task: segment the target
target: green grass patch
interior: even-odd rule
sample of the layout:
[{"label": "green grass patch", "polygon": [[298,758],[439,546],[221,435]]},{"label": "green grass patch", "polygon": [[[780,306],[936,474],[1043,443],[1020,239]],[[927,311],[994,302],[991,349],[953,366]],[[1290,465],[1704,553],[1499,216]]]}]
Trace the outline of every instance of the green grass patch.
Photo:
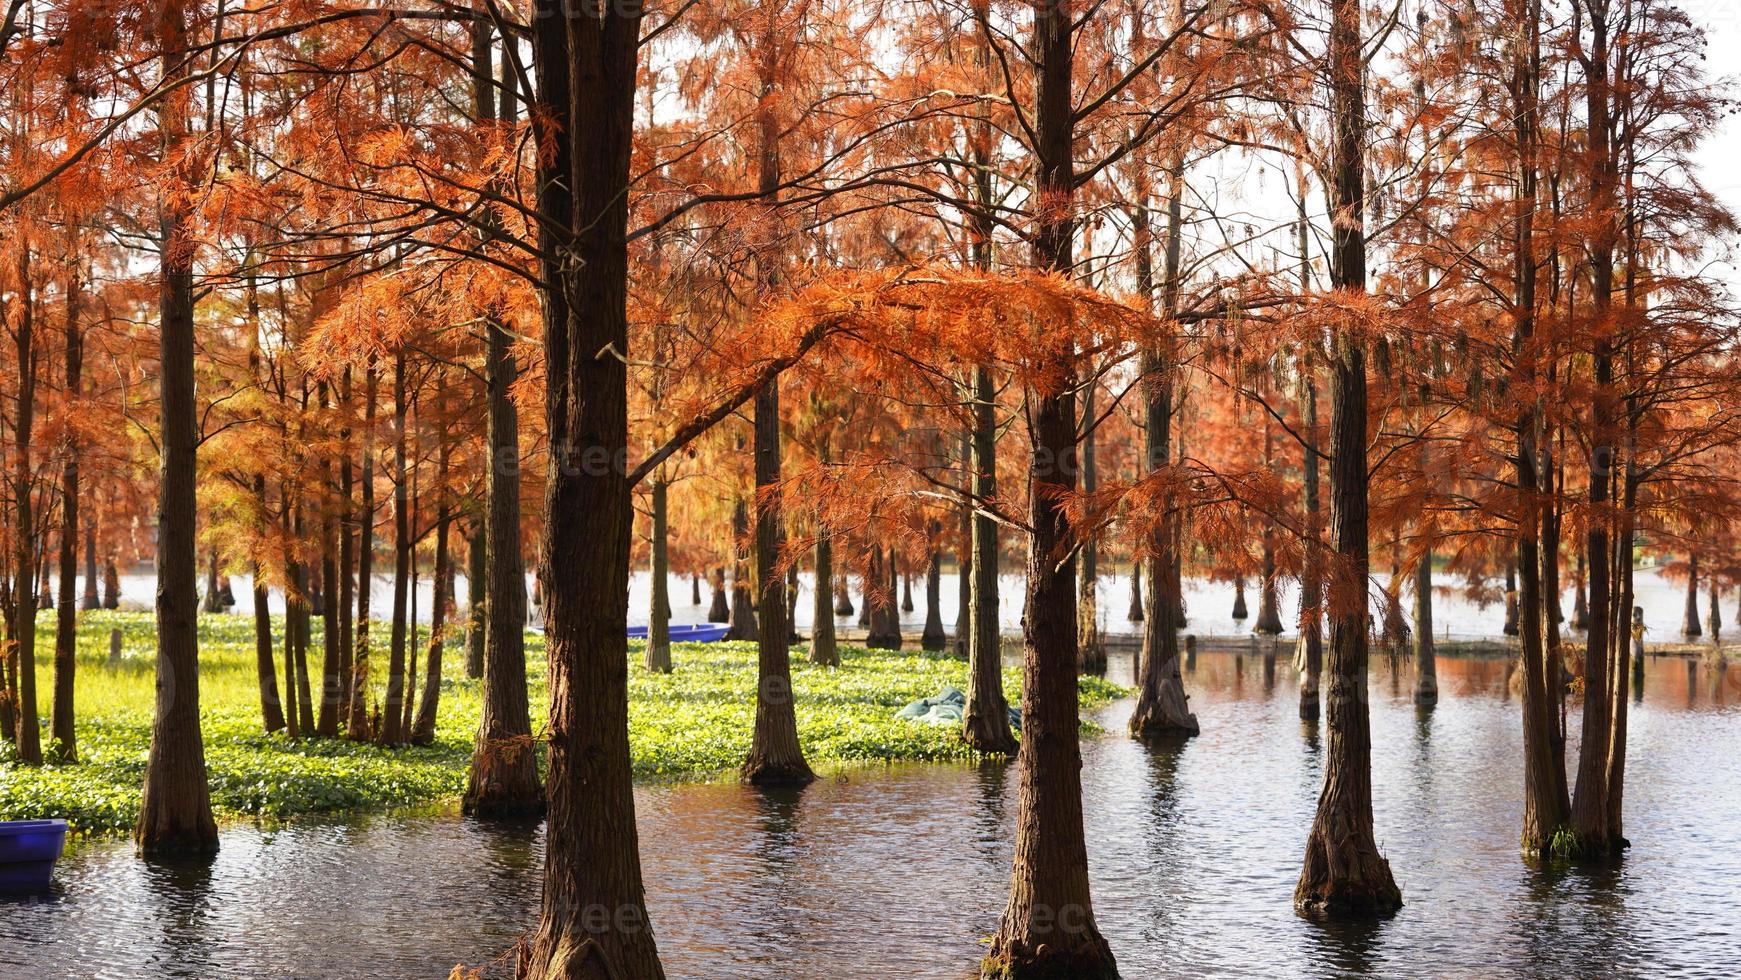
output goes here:
[{"label": "green grass patch", "polygon": [[[465,677],[462,648],[446,651],[437,736],[432,746],[386,749],[335,739],[294,739],[261,731],[251,617],[217,614],[201,618],[201,717],[214,804],[224,818],[281,818],[406,806],[453,799],[463,791],[480,708],[480,682]],[[0,819],[64,817],[81,832],[127,831],[134,822],[149,744],[154,688],[155,627],[149,613],[89,612],[80,615],[76,704],[79,763],[34,768],[17,765],[10,744],[0,743]],[[811,666],[800,645],[793,650],[793,683],[801,738],[808,761],[819,770],[902,761],[943,761],[970,757],[955,728],[908,723],[892,717],[903,705],[950,685],[966,689],[966,663],[948,655],[843,648],[840,669]],[[755,647],[747,643],[677,644],[672,675],[652,675],[641,666],[640,646],[630,644],[630,744],[638,779],[706,779],[736,768],[748,751],[754,717]],[[527,650],[534,729],[541,729],[546,711],[545,656],[541,634],[528,633]],[[45,614],[39,636],[39,693],[45,740],[54,622]],[[1092,710],[1128,692],[1101,679],[1082,679],[1083,711]],[[122,630],[123,656],[119,666],[108,666],[109,630]],[[1012,703],[1019,701],[1019,671],[1007,667],[1004,686]],[[374,700],[382,695],[385,652],[377,647]],[[317,675],[321,649],[318,621],[309,670]]]}]

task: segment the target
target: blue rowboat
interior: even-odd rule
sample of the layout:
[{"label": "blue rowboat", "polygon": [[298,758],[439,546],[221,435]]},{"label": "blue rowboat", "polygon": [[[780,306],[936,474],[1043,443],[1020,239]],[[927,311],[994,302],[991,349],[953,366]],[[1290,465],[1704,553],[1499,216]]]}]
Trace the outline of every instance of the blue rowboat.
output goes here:
[{"label": "blue rowboat", "polygon": [[63,850],[68,824],[62,819],[44,820],[0,821],[0,892],[26,892],[46,890],[51,883],[53,868]]},{"label": "blue rowboat", "polygon": [[[716,642],[724,639],[729,631],[729,626],[724,624],[702,624],[698,625],[673,625],[669,627],[669,638],[671,642]],[[648,639],[649,627],[644,626],[628,627],[627,636],[633,639]]]}]

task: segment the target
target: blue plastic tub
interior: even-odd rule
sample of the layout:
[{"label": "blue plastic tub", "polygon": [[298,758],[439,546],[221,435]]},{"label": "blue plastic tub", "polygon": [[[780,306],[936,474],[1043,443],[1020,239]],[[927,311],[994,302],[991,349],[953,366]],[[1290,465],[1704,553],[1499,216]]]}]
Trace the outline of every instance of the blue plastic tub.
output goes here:
[{"label": "blue plastic tub", "polygon": [[[702,624],[698,625],[673,625],[669,627],[669,639],[673,642],[716,642],[724,639],[729,630],[729,626],[724,624]],[[628,627],[627,634],[629,638],[640,639],[648,639],[649,627],[644,626]]]},{"label": "blue plastic tub", "polygon": [[69,825],[63,819],[46,820],[0,821],[0,892],[40,891],[49,888],[54,865],[62,853]]}]

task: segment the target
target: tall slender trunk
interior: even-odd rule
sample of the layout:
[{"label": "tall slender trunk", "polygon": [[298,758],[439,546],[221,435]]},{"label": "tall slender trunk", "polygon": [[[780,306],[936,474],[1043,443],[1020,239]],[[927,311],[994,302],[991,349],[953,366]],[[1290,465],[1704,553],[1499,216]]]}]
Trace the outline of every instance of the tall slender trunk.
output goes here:
[{"label": "tall slender trunk", "polygon": [[[218,837],[211,807],[199,713],[196,526],[196,483],[199,428],[194,366],[193,244],[186,188],[194,185],[192,155],[181,152],[188,129],[189,90],[183,87],[171,91],[158,106],[165,159],[180,159],[160,203],[161,275],[159,349],[161,461],[156,573],[157,684],[152,738],[143,781],[140,818],[134,834],[137,847],[145,855],[216,853]],[[187,52],[186,0],[164,0],[157,15],[163,81],[186,77],[192,58]]]},{"label": "tall slender trunk", "polygon": [[[433,743],[438,717],[448,610],[452,603],[449,540],[451,515],[445,500],[440,506],[436,527],[435,560],[430,634],[424,678],[424,687],[410,731],[409,741],[420,746]],[[448,465],[447,452],[444,444],[438,465],[442,473],[441,483],[445,484]]]},{"label": "tall slender trunk", "polygon": [[527,980],[621,978],[664,980],[645,901],[639,857],[628,738],[626,621],[632,508],[630,482],[618,468],[576,466],[578,452],[599,452],[612,461],[628,450],[627,374],[624,359],[599,352],[627,350],[627,199],[642,7],[636,2],[604,5],[565,19],[556,0],[535,0],[531,23],[540,113],[550,126],[551,166],[565,181],[539,180],[544,280],[560,286],[545,293],[546,412],[552,460],[546,491],[543,552],[550,670],[549,814],[540,924],[518,967]]},{"label": "tall slender trunk", "polygon": [[488,565],[486,539],[487,517],[476,519],[467,537],[467,558],[468,616],[466,630],[466,673],[469,678],[478,679],[484,676],[487,611],[486,586]]},{"label": "tall slender trunk", "polygon": [[30,284],[29,243],[19,248],[17,265],[18,305],[14,334],[18,376],[14,439],[13,515],[12,654],[11,659],[17,699],[13,706],[14,742],[20,763],[39,766],[43,761],[36,689],[36,616],[40,591],[37,585],[37,536],[33,504],[32,432],[34,423],[37,354],[34,349],[34,295]]},{"label": "tall slender trunk", "polygon": [[394,556],[393,599],[386,692],[381,711],[381,729],[376,735],[377,742],[386,746],[397,746],[404,742],[403,720],[407,647],[409,586],[413,544],[408,457],[408,418],[410,393],[406,381],[406,353],[402,349],[394,354],[394,431],[393,464]]},{"label": "tall slender trunk", "polygon": [[[287,723],[278,690],[268,590],[263,580],[261,565],[256,561],[252,568],[252,574],[257,677],[261,703],[263,728],[268,733],[284,729]],[[256,493],[264,496],[264,476],[257,476],[255,482]]]},{"label": "tall slender trunk", "polygon": [[[758,679],[752,745],[740,773],[745,782],[766,785],[803,785],[816,778],[804,758],[798,738],[790,668],[787,587],[777,569],[786,538],[779,480],[781,472],[780,396],[779,377],[769,378],[753,399],[753,433],[755,496],[755,528],[754,549],[757,619]],[[778,224],[781,123],[776,114],[776,66],[784,62],[784,46],[794,42],[778,34],[770,16],[768,29],[758,40],[758,79],[761,95],[756,112],[759,187],[770,225]],[[764,296],[776,295],[781,286],[780,249],[772,249],[757,257],[758,287]]]},{"label": "tall slender trunk", "polygon": [[[343,649],[341,618],[346,603],[340,598],[339,577],[338,532],[330,504],[321,507],[320,526],[320,563],[323,598],[321,613],[323,629],[321,688],[315,734],[329,738],[337,736],[343,702],[341,653]],[[333,470],[330,458],[323,458],[320,469],[323,487],[330,493],[338,489],[333,482]],[[321,386],[321,404],[323,409],[331,409],[324,382]]]},{"label": "tall slender trunk", "polygon": [[969,684],[963,726],[964,739],[975,751],[1011,755],[1018,749],[1008,718],[1009,711],[1003,688],[998,587],[998,524],[983,510],[997,499],[996,440],[996,388],[988,366],[978,365],[973,368],[972,489],[975,500],[982,505],[974,514],[972,525],[971,593],[969,606],[968,657]]},{"label": "tall slender trunk", "polygon": [[367,742],[373,738],[369,715],[370,660],[375,509],[374,477],[375,457],[375,422],[378,405],[379,375],[372,361],[365,371],[365,405],[359,490],[355,646],[352,661],[348,718],[346,729],[348,739]]},{"label": "tall slender trunk", "polygon": [[813,663],[824,666],[839,666],[840,662],[834,619],[833,607],[835,588],[833,569],[832,541],[826,529],[818,529],[814,549],[815,575],[813,603],[813,619],[810,658]]},{"label": "tall slender trunk", "polygon": [[[340,438],[344,449],[339,462],[338,505],[338,523],[334,531],[338,537],[337,584],[338,624],[336,726],[345,726],[349,712],[353,676],[355,577],[356,547],[353,533],[356,517],[353,505],[354,481],[350,448],[352,433],[348,426],[341,429]],[[344,370],[341,395],[347,419],[350,415],[352,399],[352,369],[347,365]]]},{"label": "tall slender trunk", "polygon": [[[1149,583],[1142,646],[1139,657],[1139,696],[1128,727],[1139,738],[1197,734],[1200,729],[1183,687],[1178,641],[1180,599],[1174,592],[1178,580],[1170,573],[1179,560],[1176,554],[1178,512],[1169,494],[1160,516],[1150,522],[1144,549]],[[1145,350],[1141,366],[1145,413],[1144,460],[1147,473],[1156,478],[1167,470],[1172,441],[1173,371],[1165,348]],[[1168,163],[1169,180],[1163,262],[1162,314],[1169,317],[1176,313],[1182,254],[1182,198],[1185,180],[1180,156],[1175,155]],[[1152,294],[1152,268],[1149,245],[1149,217],[1145,207],[1137,212],[1137,279],[1143,296]]]},{"label": "tall slender trunk", "polygon": [[[1066,504],[1075,484],[1077,354],[1062,336],[1040,358],[1050,385],[1026,391],[1031,447],[1029,462],[1030,538],[1024,632],[1022,736],[1019,751],[1019,803],[1009,899],[981,971],[986,976],[1104,978],[1117,977],[1115,960],[1093,917],[1084,834],[1080,769],[1077,621],[1074,549],[1079,540]],[[1044,203],[1035,220],[1032,263],[1041,271],[1067,275],[1073,267],[1072,240],[1076,228],[1070,206],[1074,193],[1072,71],[1075,5],[1067,0],[1038,0],[1034,6],[1031,52],[1034,73],[1033,144],[1037,194]]]},{"label": "tall slender trunk", "polygon": [[740,497],[734,504],[732,527],[735,552],[732,577],[729,639],[752,642],[758,639],[759,632],[756,617],[756,605],[751,585],[749,562],[753,549],[748,508]]},{"label": "tall slender trunk", "polygon": [[84,578],[82,596],[80,604],[81,610],[95,610],[101,608],[98,583],[99,575],[97,556],[97,524],[95,512],[87,514],[83,522],[85,527],[84,542]]},{"label": "tall slender trunk", "polygon": [[[1591,613],[1584,662],[1585,697],[1577,781],[1571,809],[1571,821],[1580,855],[1601,856],[1619,852],[1621,844],[1610,823],[1610,753],[1614,745],[1615,706],[1609,693],[1610,641],[1615,623],[1612,596],[1615,572],[1607,513],[1614,500],[1617,461],[1613,347],[1609,334],[1596,333],[1592,353],[1592,408],[1589,427],[1590,461],[1588,500],[1593,516],[1586,529]],[[1616,166],[1612,151],[1608,53],[1608,5],[1606,0],[1585,0],[1591,38],[1584,61],[1588,131],[1598,135],[1596,159],[1590,171],[1590,199],[1595,228],[1589,243],[1592,316],[1597,323],[1606,323],[1611,309],[1614,284]]]},{"label": "tall slender trunk", "polygon": [[654,474],[651,487],[651,592],[648,636],[645,651],[645,664],[648,670],[658,673],[671,673],[669,577],[668,483],[661,474]]},{"label": "tall slender trunk", "polygon": [[[1320,680],[1322,665],[1323,564],[1320,537],[1322,530],[1320,500],[1320,453],[1318,430],[1317,364],[1310,345],[1305,345],[1298,358],[1300,408],[1303,432],[1303,503],[1306,531],[1298,616],[1300,674],[1299,717],[1304,721],[1316,721],[1320,716]],[[1309,228],[1305,212],[1304,179],[1298,198],[1299,216],[1296,227],[1296,245],[1299,250],[1299,277],[1302,294],[1309,291],[1312,285]]]},{"label": "tall slender trunk", "polygon": [[1438,698],[1438,689],[1432,615],[1432,552],[1428,552],[1422,555],[1415,572],[1415,605],[1414,632],[1417,679],[1413,697],[1415,704],[1424,707],[1436,705]]},{"label": "tall slender trunk", "polygon": [[[1330,546],[1337,559],[1329,590],[1330,636],[1326,726],[1329,734],[1324,782],[1294,897],[1297,909],[1332,916],[1383,914],[1402,906],[1401,895],[1375,839],[1372,808],[1370,719],[1367,693],[1369,617],[1367,595],[1369,574],[1367,386],[1364,340],[1349,330],[1334,332],[1331,365]],[[1354,296],[1366,292],[1364,208],[1364,151],[1365,112],[1360,7],[1357,0],[1332,0],[1328,66],[1332,123],[1331,184],[1333,226],[1332,285]]]},{"label": "tall slender trunk", "polygon": [[487,618],[483,672],[483,709],[462,808],[468,813],[483,817],[504,817],[542,813],[545,802],[532,745],[524,644],[526,617],[525,569],[520,540],[519,428],[517,410],[509,394],[518,376],[518,364],[512,353],[505,325],[492,320],[488,324],[486,379],[489,395],[488,439],[491,447],[491,462],[486,485],[486,553],[488,563],[484,605]]},{"label": "tall slender trunk", "polygon": [[[1688,574],[1682,632],[1687,639],[1699,638],[1702,634],[1698,603],[1699,571],[1698,556],[1696,552],[1688,554]],[[1715,609],[1714,601],[1711,606]]]},{"label": "tall slender trunk", "polygon": [[[76,588],[80,515],[79,456],[81,449],[70,429],[64,447],[66,456],[61,475],[62,520],[59,547],[59,591],[50,732],[50,756],[61,762],[76,762],[78,757],[75,730],[75,686],[77,621]],[[74,255],[75,268],[66,285],[65,397],[72,406],[81,398],[82,330],[78,322],[81,314],[82,283]]]},{"label": "tall slender trunk", "polygon": [[943,628],[940,607],[941,580],[940,576],[941,554],[934,546],[928,553],[926,580],[926,618],[921,637],[921,649],[939,651],[946,649],[948,637]]},{"label": "tall slender trunk", "polygon": [[[1079,548],[1079,596],[1077,613],[1078,667],[1082,673],[1103,677],[1106,670],[1106,651],[1100,630],[1098,604],[1098,550],[1096,537],[1089,536]],[[1083,494],[1092,496],[1098,489],[1095,431],[1092,427],[1095,411],[1095,386],[1090,383],[1083,392],[1081,410],[1085,425],[1090,426],[1083,435],[1080,447],[1080,484]]]}]

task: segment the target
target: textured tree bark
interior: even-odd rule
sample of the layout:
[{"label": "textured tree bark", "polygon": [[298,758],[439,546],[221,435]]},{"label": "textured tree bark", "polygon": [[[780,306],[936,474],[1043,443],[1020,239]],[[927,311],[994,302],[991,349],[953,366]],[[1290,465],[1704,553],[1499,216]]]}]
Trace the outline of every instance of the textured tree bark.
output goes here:
[{"label": "textured tree bark", "polygon": [[668,483],[656,474],[651,482],[651,593],[648,637],[645,649],[645,664],[648,670],[658,673],[671,673],[670,626],[668,538]]},{"label": "textured tree bark", "polygon": [[1577,553],[1576,577],[1573,613],[1570,624],[1573,629],[1581,632],[1586,630],[1588,625],[1588,611],[1586,585],[1586,557],[1581,549]]},{"label": "textured tree bark", "polygon": [[479,518],[474,523],[467,538],[467,558],[468,614],[466,632],[466,673],[469,678],[483,678],[484,670],[487,607],[485,595],[487,577],[486,518]]},{"label": "textured tree bark", "polygon": [[753,547],[748,510],[744,501],[740,498],[735,503],[732,524],[735,554],[732,579],[729,639],[751,642],[758,640],[759,631],[756,616],[756,603],[750,579],[749,560]]},{"label": "textured tree bark", "polygon": [[863,605],[868,618],[867,647],[874,649],[900,649],[901,643],[898,615],[896,609],[896,586],[892,548],[885,556],[881,548],[873,544],[866,576]]},{"label": "textured tree bark", "polygon": [[709,623],[729,623],[731,616],[727,597],[725,571],[723,567],[716,567],[712,581],[712,597],[708,619]]},{"label": "textured tree bark", "polygon": [[81,610],[95,610],[101,608],[98,587],[99,574],[97,556],[97,524],[96,515],[94,511],[84,519],[85,530],[84,545],[84,565],[85,569],[82,596],[80,606]]},{"label": "textured tree bark", "polygon": [[[1096,540],[1090,536],[1079,548],[1079,596],[1077,614],[1078,652],[1078,669],[1085,674],[1104,677],[1106,670],[1106,652],[1099,625],[1098,600],[1098,549]],[[1090,496],[1098,490],[1095,432],[1091,427],[1083,436],[1079,449],[1081,491]],[[1090,427],[1096,410],[1094,385],[1090,384],[1084,391],[1081,412]]]},{"label": "textured tree bark", "polygon": [[[1617,460],[1613,351],[1610,337],[1597,333],[1591,357],[1592,401],[1589,430],[1590,460],[1588,500],[1593,517],[1586,530],[1591,612],[1584,662],[1584,706],[1577,781],[1571,811],[1575,856],[1604,857],[1618,853],[1622,845],[1611,824],[1610,772],[1616,720],[1611,681],[1611,638],[1624,630],[1624,617],[1616,617],[1612,593],[1617,572],[1607,515],[1614,504]],[[1608,65],[1608,4],[1592,1],[1585,3],[1591,37],[1584,62],[1588,130],[1603,136],[1590,173],[1590,202],[1599,220],[1589,242],[1590,298],[1595,319],[1601,323],[1611,310],[1614,281],[1614,202],[1617,176],[1613,154]],[[1695,605],[1690,626],[1698,630]]]},{"label": "textured tree bark", "polygon": [[750,751],[739,772],[743,780],[754,785],[804,785],[816,778],[803,756],[798,737],[790,669],[788,609],[785,580],[776,569],[784,543],[784,521],[778,489],[781,467],[778,378],[771,378],[754,397],[754,474],[756,486],[756,507],[754,553],[759,629],[757,640],[758,677],[755,720]]},{"label": "textured tree bark", "polygon": [[552,459],[545,500],[543,555],[550,671],[549,816],[541,917],[535,937],[517,965],[520,976],[540,980],[663,980],[641,880],[628,739],[626,626],[632,490],[620,467],[587,465],[586,452],[613,462],[628,450],[626,365],[607,351],[627,352],[627,202],[641,8],[636,0],[588,8],[588,16],[560,16],[569,9],[552,0],[536,0],[532,16],[534,61],[541,118],[549,121],[554,170],[569,181],[539,180],[545,262],[560,254],[560,268],[545,267],[545,279],[561,286],[545,293],[546,410]]},{"label": "textured tree bark", "polygon": [[[257,676],[261,703],[263,728],[268,733],[284,729],[287,724],[278,690],[271,618],[269,608],[269,593],[263,580],[261,567],[257,561],[253,564],[252,575]],[[264,476],[257,476],[255,482],[256,494],[264,498]]]},{"label": "textured tree bark", "polygon": [[[1029,462],[1030,540],[1024,625],[1023,700],[1016,841],[1008,902],[981,971],[987,977],[1064,977],[1091,980],[1118,976],[1114,958],[1093,916],[1083,824],[1080,768],[1077,628],[1074,549],[1076,532],[1065,504],[1075,484],[1077,420],[1074,394],[1076,353],[1061,339],[1044,357],[1048,374],[1060,380],[1057,390],[1027,390],[1031,448]],[[1046,203],[1037,216],[1033,245],[1033,264],[1043,271],[1066,274],[1071,270],[1074,221],[1070,206],[1074,190],[1072,78],[1073,17],[1077,7],[1068,0],[1036,1],[1031,49],[1035,81],[1033,120],[1036,191]]]},{"label": "textured tree bark", "polygon": [[1417,676],[1413,699],[1416,706],[1431,707],[1437,704],[1438,690],[1432,614],[1432,555],[1430,551],[1421,557],[1416,569],[1414,633]]},{"label": "textured tree bark", "polygon": [[37,355],[34,349],[34,308],[29,265],[29,243],[18,250],[17,277],[20,292],[14,333],[18,384],[14,421],[13,527],[11,657],[16,699],[12,704],[13,740],[20,763],[35,766],[43,762],[36,687],[36,616],[40,594],[37,584],[37,535],[33,503],[32,433],[34,421]]},{"label": "textured tree bark", "polygon": [[[219,845],[211,808],[199,714],[196,525],[196,481],[199,432],[194,371],[193,243],[190,239],[186,199],[173,189],[165,194],[160,214],[160,492],[158,513],[156,626],[157,630],[156,699],[151,743],[143,781],[140,817],[135,830],[135,843],[142,855],[213,854]],[[167,0],[157,8],[162,74],[165,82],[188,74],[185,0]],[[180,157],[187,131],[188,93],[185,86],[165,96],[159,112],[165,159]],[[192,183],[185,160],[173,175],[172,184],[184,188]]]},{"label": "textured tree bark", "polygon": [[[1299,715],[1302,721],[1317,721],[1320,716],[1320,678],[1322,666],[1322,642],[1323,570],[1321,550],[1318,543],[1321,526],[1319,490],[1320,484],[1320,456],[1317,432],[1318,427],[1316,366],[1310,354],[1301,354],[1301,411],[1306,443],[1303,450],[1303,492],[1307,537],[1301,580],[1301,595],[1298,615],[1300,674]],[[1303,222],[1299,236],[1303,246],[1307,238]]]},{"label": "textured tree bark", "polygon": [[1246,599],[1244,579],[1242,575],[1234,578],[1235,596],[1230,618],[1236,621],[1244,621],[1249,615]]},{"label": "textured tree bark", "polygon": [[1517,573],[1518,569],[1518,561],[1508,557],[1504,578],[1504,621],[1502,627],[1503,634],[1507,636],[1520,636],[1520,623],[1519,619],[1521,602],[1518,593]]},{"label": "textured tree bark", "polygon": [[833,602],[836,589],[833,572],[832,540],[825,529],[818,529],[814,550],[815,576],[813,602],[813,622],[810,653],[812,663],[824,666],[839,666],[840,662],[834,616]]},{"label": "textured tree bark", "polygon": [[[1176,515],[1170,501],[1160,520],[1151,523],[1145,548],[1150,560],[1143,565],[1149,578],[1148,601],[1140,660],[1139,697],[1128,726],[1132,735],[1141,738],[1196,735],[1200,730],[1198,721],[1190,710],[1183,686],[1178,645],[1177,600],[1171,593],[1172,580],[1166,571],[1174,561],[1173,548]],[[1172,385],[1168,366],[1159,351],[1147,351],[1142,359],[1146,409],[1145,456],[1149,475],[1159,474],[1169,465]]]},{"label": "textured tree bark", "polygon": [[933,651],[943,651],[948,646],[948,637],[942,625],[940,606],[941,581],[940,576],[941,554],[934,548],[929,552],[926,579],[926,618],[921,637],[921,649]]},{"label": "textured tree bark", "polygon": [[[66,437],[61,489],[62,523],[59,545],[59,590],[50,731],[49,757],[65,764],[78,761],[75,727],[75,686],[77,623],[76,588],[80,510],[79,447],[73,434]],[[65,397],[73,404],[81,397],[82,331],[79,323],[82,286],[75,253],[75,267],[66,284]]]},{"label": "textured tree bark", "polygon": [[379,375],[372,362],[365,370],[365,387],[364,431],[360,472],[355,644],[346,731],[347,738],[358,741],[369,741],[373,736],[369,717],[370,655],[370,635],[373,574],[375,507],[374,484],[374,434],[378,400]]},{"label": "textured tree bark", "polygon": [[1143,563],[1139,560],[1133,560],[1131,570],[1131,595],[1127,618],[1131,622],[1143,622],[1145,618],[1142,582],[1144,577],[1143,572]]},{"label": "textured tree bark", "polygon": [[[329,511],[321,517],[321,578],[325,594],[321,612],[323,624],[322,680],[315,734],[321,737],[336,737],[344,703],[342,685],[343,678],[341,613],[345,605],[340,596],[339,579],[338,530]],[[323,483],[333,490],[331,467],[329,462],[322,464]],[[327,406],[323,386],[322,405]]]},{"label": "textured tree bark", "polygon": [[219,582],[219,554],[214,546],[208,553],[206,584],[201,606],[201,612],[213,614],[219,613],[223,610]]},{"label": "textured tree bark", "polygon": [[[446,640],[448,609],[452,602],[451,559],[449,549],[450,514],[444,502],[437,520],[430,637],[427,652],[423,691],[409,735],[411,744],[426,745],[433,744],[438,717],[443,661],[443,650]],[[440,483],[446,484],[447,451],[444,443],[438,467],[442,472]]]},{"label": "textured tree bark", "polygon": [[1697,553],[1690,553],[1688,560],[1688,575],[1682,631],[1683,635],[1689,639],[1695,639],[1702,635],[1698,603],[1699,570]]},{"label": "textured tree bark", "polygon": [[[520,542],[521,505],[520,500],[518,415],[509,393],[519,374],[504,324],[490,320],[486,345],[486,381],[489,392],[488,438],[492,461],[486,481],[486,551],[488,566],[484,586],[486,623],[483,671],[483,709],[462,809],[467,814],[489,818],[533,815],[544,812],[545,802],[532,741],[524,646],[526,615],[525,571]],[[545,310],[547,319],[561,311]]]},{"label": "textured tree bark", "polygon": [[[977,510],[972,522],[971,592],[969,606],[968,658],[969,682],[963,726],[964,740],[977,752],[1011,755],[1018,749],[1008,718],[1008,705],[1003,691],[999,616],[997,523],[983,510]],[[972,488],[975,499],[989,505],[997,496],[996,443],[996,388],[988,366],[976,365],[973,372]]]},{"label": "textured tree bark", "polygon": [[[339,520],[335,532],[338,539],[337,593],[339,637],[337,653],[338,659],[337,724],[342,727],[348,719],[353,671],[356,545],[353,530],[356,519],[353,504],[354,481],[350,446],[352,434],[348,427],[341,430],[340,436],[345,449],[339,463]],[[353,394],[351,368],[347,365],[343,375],[341,396],[347,408],[347,419]]]},{"label": "textured tree bark", "polygon": [[401,349],[394,356],[394,417],[393,476],[394,549],[393,601],[390,631],[386,694],[382,704],[380,729],[375,740],[382,746],[398,746],[404,743],[403,717],[405,700],[405,673],[408,637],[408,607],[413,541],[408,460],[408,417],[410,393],[406,383],[406,356]]},{"label": "textured tree bark", "polygon": [[[1338,331],[1331,363],[1331,547],[1338,560],[1329,593],[1330,633],[1329,680],[1326,695],[1328,742],[1324,782],[1295,893],[1295,907],[1306,913],[1338,917],[1389,913],[1402,906],[1401,894],[1376,843],[1373,826],[1367,677],[1369,621],[1366,594],[1369,575],[1366,357],[1359,337]],[[1365,125],[1361,28],[1359,0],[1331,0],[1329,62],[1332,126],[1331,196],[1334,214],[1332,285],[1355,295],[1366,290],[1363,141]]]}]

